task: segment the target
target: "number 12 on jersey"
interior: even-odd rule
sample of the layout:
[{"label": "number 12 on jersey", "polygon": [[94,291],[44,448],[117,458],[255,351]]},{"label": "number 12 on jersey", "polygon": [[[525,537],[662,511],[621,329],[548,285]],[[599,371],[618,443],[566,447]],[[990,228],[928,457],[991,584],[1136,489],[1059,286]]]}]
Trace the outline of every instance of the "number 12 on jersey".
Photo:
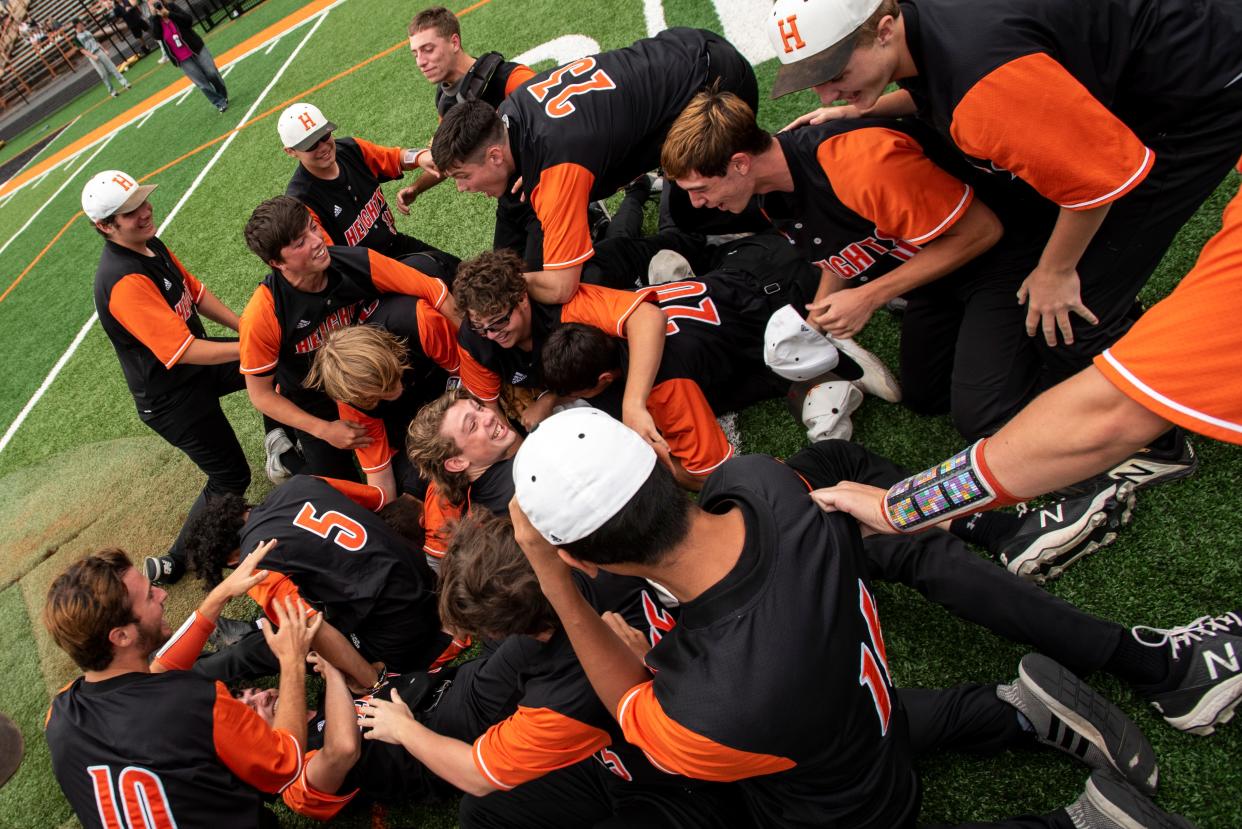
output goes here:
[{"label": "number 12 on jersey", "polygon": [[[616,84],[603,69],[592,71],[596,66],[595,57],[586,57],[557,68],[545,79],[527,86],[527,91],[540,103],[545,103],[545,113],[552,118],[562,118],[572,114],[577,108],[570,98],[597,90],[610,90],[616,88]],[[566,77],[579,77],[591,73],[587,80],[575,83],[565,83]],[[553,96],[552,91],[560,86],[565,85]]]},{"label": "number 12 on jersey", "polygon": [[876,605],[873,597],[861,579],[859,579],[859,609],[866,623],[869,642],[860,642],[860,667],[859,684],[867,686],[871,693],[881,727],[882,736],[886,734],[890,723],[892,710],[891,687],[891,680],[887,663],[885,648]]}]

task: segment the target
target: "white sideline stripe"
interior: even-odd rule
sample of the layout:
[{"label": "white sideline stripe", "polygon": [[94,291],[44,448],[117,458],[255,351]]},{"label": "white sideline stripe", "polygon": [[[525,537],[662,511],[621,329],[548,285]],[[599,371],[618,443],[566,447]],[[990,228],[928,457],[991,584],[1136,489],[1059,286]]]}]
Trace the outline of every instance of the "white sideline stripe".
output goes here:
[{"label": "white sideline stripe", "polygon": [[[62,185],[46,200],[40,208],[33,213],[22,227],[2,246],[0,246],[0,254],[2,254],[35,220],[48,206],[68,185],[74,179],[76,174],[71,174],[66,179]],[[88,162],[101,152],[107,145],[111,141],[111,137],[97,148],[88,161]]]},{"label": "white sideline stripe", "polygon": [[[6,447],[29,414],[82,343],[92,326],[98,319],[97,313],[93,313],[58,360],[36,392],[23,408],[0,440],[0,453]],[[340,0],[308,20],[315,20],[314,25],[274,75],[268,85],[258,96],[238,126],[248,121],[263,99],[278,81],[309,39],[326,18],[330,10],[345,0]],[[194,192],[221,155],[239,133],[235,131],[220,147],[156,231],[161,236],[188,197]],[[104,145],[119,132],[119,128],[110,135]],[[102,145],[96,153],[102,150]]]},{"label": "white sideline stripe", "polygon": [[667,28],[667,25],[662,0],[644,0],[644,18],[648,37],[652,37]]},{"label": "white sideline stripe", "polygon": [[[117,133],[149,115],[149,111],[136,115],[128,121],[115,128],[112,132],[100,137],[94,142],[83,148],[81,152],[85,152],[99,143],[112,137]],[[276,36],[277,40],[315,20],[317,16],[325,14],[348,0],[337,0],[322,10],[315,16],[309,17]],[[233,59],[225,66],[230,66],[241,61],[267,47],[269,43],[265,42],[257,45],[252,49]],[[6,199],[30,185],[31,182],[26,182],[14,189],[10,194],[6,194]],[[152,109],[157,109],[167,104],[171,99],[167,99],[156,104]],[[58,164],[53,170],[65,163],[67,159]],[[191,83],[190,90],[196,89]]]},{"label": "white sideline stripe", "polygon": [[62,129],[60,133],[34,155],[13,174],[15,176],[20,174],[24,171],[49,149],[53,145],[83,116],[80,114],[73,119],[68,125]]}]

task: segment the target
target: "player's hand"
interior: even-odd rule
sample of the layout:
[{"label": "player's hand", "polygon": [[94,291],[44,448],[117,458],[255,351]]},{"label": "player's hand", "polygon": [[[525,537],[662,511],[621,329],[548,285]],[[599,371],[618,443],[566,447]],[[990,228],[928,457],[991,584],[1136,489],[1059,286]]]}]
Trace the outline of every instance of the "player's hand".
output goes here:
[{"label": "player's hand", "polygon": [[[523,182],[523,176],[518,176],[510,190],[510,194],[518,194],[522,190]],[[519,202],[525,202],[526,198],[524,193],[520,193]]]},{"label": "player's hand", "polygon": [[861,331],[881,304],[874,301],[870,292],[860,288],[836,291],[806,306],[808,311],[807,319],[810,324],[822,333],[827,333],[840,338],[851,338]]},{"label": "player's hand", "polygon": [[415,185],[410,185],[400,189],[397,194],[396,205],[399,212],[404,215],[410,215],[410,207],[416,199],[418,195],[418,190]]},{"label": "player's hand", "polygon": [[1025,326],[1028,336],[1034,337],[1042,330],[1045,341],[1049,347],[1056,347],[1058,328],[1066,345],[1072,344],[1074,340],[1070,314],[1074,313],[1092,325],[1098,324],[1098,318],[1082,303],[1079,277],[1075,269],[1059,270],[1046,267],[1041,264],[1023,281],[1017,293],[1018,303],[1028,305]]},{"label": "player's hand", "polygon": [[442,177],[440,172],[434,163],[430,143],[425,151],[418,156],[418,167],[426,173],[437,177],[438,178]]},{"label": "player's hand", "polygon": [[645,635],[640,631],[629,625],[621,615],[611,611],[602,614],[601,618],[605,623],[640,660],[644,660],[647,653],[650,649],[650,645]]},{"label": "player's hand", "polygon": [[378,740],[397,745],[402,744],[402,732],[415,722],[413,714],[400,696],[397,689],[392,688],[389,702],[374,696],[363,702],[359,708],[359,726],[364,729],[364,737],[369,740]]},{"label": "player's hand", "polygon": [[783,132],[803,126],[820,124],[833,120],[859,117],[859,111],[852,104],[842,106],[834,106],[822,107],[803,115],[791,122],[779,131]]},{"label": "player's hand", "polygon": [[272,632],[272,625],[265,620],[262,626],[263,635],[271,650],[283,664],[292,663],[300,666],[304,663],[312,641],[323,621],[323,615],[314,611],[302,601],[287,597],[273,603],[272,608],[276,617],[275,622],[278,627],[276,632]]},{"label": "player's hand", "polygon": [[523,410],[520,419],[523,426],[528,432],[533,430],[544,420],[550,416],[557,401],[556,394],[548,393],[534,401]]},{"label": "player's hand", "polygon": [[860,523],[864,535],[877,534],[896,534],[896,530],[889,524],[885,516],[884,502],[887,491],[881,488],[847,481],[843,481],[834,486],[815,490],[810,493],[812,500],[822,509],[827,512],[839,511],[849,514]]},{"label": "player's hand", "polygon": [[645,406],[628,406],[623,403],[622,420],[624,424],[636,432],[649,444],[655,448],[663,446],[667,451],[667,444],[657,428],[649,411]]},{"label": "player's hand", "polygon": [[264,580],[269,573],[264,570],[256,570],[257,566],[265,556],[277,543],[277,539],[270,539],[257,545],[251,553],[243,558],[236,568],[210,592],[200,612],[208,608],[214,609],[216,614],[213,619],[217,618],[224,605],[230,600],[245,594]]},{"label": "player's hand", "polygon": [[346,450],[356,449],[370,445],[373,441],[363,425],[349,421],[337,420],[329,423],[319,437],[336,448]]},{"label": "player's hand", "polygon": [[523,551],[546,593],[545,579],[551,580],[557,578],[569,579],[572,587],[568,565],[562,561],[555,547],[543,537],[531,523],[514,496],[509,503],[510,518],[513,525],[515,539]]}]

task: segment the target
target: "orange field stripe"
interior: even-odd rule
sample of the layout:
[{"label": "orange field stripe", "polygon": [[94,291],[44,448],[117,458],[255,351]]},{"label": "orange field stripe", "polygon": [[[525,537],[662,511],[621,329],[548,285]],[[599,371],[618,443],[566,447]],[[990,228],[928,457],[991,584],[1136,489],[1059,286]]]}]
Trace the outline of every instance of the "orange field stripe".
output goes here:
[{"label": "orange field stripe", "polygon": [[[188,78],[183,77],[59,151],[0,187],[0,196],[36,177],[77,152],[83,149],[134,118],[150,110],[153,106],[178,94],[191,86]],[[332,4],[337,0],[313,0],[308,4],[230,49],[217,59],[217,63],[227,63],[288,30]]]},{"label": "orange field stripe", "polygon": [[85,214],[78,212],[73,215],[18,276],[0,296],[1,303],[57,242],[77,219]]}]

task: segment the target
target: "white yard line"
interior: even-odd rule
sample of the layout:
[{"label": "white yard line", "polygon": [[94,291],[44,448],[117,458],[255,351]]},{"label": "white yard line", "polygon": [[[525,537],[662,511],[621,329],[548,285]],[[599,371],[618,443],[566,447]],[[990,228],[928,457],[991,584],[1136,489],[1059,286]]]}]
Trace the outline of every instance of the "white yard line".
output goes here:
[{"label": "white yard line", "polygon": [[158,111],[158,107],[154,107],[135,125],[135,129],[139,129]]},{"label": "white yard line", "polygon": [[264,52],[265,56],[266,55],[270,54],[280,42],[282,40],[283,36],[274,39]]},{"label": "white yard line", "polygon": [[181,103],[188,98],[191,93],[197,88],[192,84],[189,88],[175,98],[174,106],[180,106]]},{"label": "white yard line", "polygon": [[[0,255],[6,250],[18,236],[28,228],[49,205],[74,179],[77,175],[70,175],[54,193],[32,214],[21,228],[0,247]],[[109,139],[99,146],[83,165],[83,169],[97,155],[103,150],[112,139],[110,136]]]},{"label": "white yard line", "polygon": [[[93,313],[53,367],[43,382],[0,439],[0,451],[4,450],[32,410],[79,347],[98,318],[97,313]],[[306,43],[326,18],[329,12],[337,4],[333,4],[308,20],[314,22],[310,29],[272,78],[270,82],[258,96],[238,125],[239,127],[250,119],[262,101],[283,75]],[[157,229],[157,235],[162,235],[187,200],[192,195],[221,156],[239,133],[235,131],[222,144]],[[108,137],[108,142],[115,135],[118,130]]]},{"label": "white yard line", "polygon": [[227,77],[238,64],[239,63],[235,61],[226,66],[220,73],[221,77]]}]

